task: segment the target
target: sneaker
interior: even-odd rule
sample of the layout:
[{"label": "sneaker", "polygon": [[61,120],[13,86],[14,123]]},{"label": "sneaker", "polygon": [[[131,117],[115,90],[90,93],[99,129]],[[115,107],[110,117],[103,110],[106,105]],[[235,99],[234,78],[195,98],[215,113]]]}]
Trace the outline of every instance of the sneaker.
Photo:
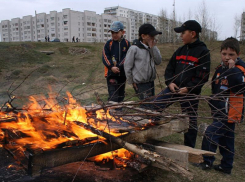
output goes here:
[{"label": "sneaker", "polygon": [[213,168],[217,171],[219,171],[227,174],[231,174],[231,169],[226,169],[222,168],[220,164],[218,165],[214,165]]},{"label": "sneaker", "polygon": [[205,162],[202,163],[200,163],[199,166],[202,170],[210,170],[212,167],[213,166]]}]

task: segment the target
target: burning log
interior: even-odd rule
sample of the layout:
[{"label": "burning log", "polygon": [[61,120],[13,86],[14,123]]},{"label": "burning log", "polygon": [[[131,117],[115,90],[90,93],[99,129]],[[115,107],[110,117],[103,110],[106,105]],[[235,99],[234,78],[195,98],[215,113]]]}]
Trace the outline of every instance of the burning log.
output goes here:
[{"label": "burning log", "polygon": [[174,172],[178,173],[188,178],[188,179],[192,179],[193,178],[191,173],[182,167],[178,165],[173,161],[170,159],[159,155],[159,154],[140,148],[137,146],[127,142],[119,138],[104,132],[100,130],[98,130],[86,124],[82,123],[79,124],[81,125],[88,130],[92,131],[94,133],[102,136],[106,138],[110,141],[117,144],[122,147],[151,161],[154,165],[155,166],[161,168],[161,169],[170,170]]},{"label": "burning log", "polygon": [[135,169],[139,172],[143,172],[148,166],[149,165],[144,164],[141,162],[136,160],[132,161],[126,160],[117,156],[116,155],[115,159],[126,164],[128,166]]},{"label": "burning log", "polygon": [[[54,167],[73,162],[84,160],[90,157],[105,153],[111,151],[121,148],[118,144],[114,144],[106,145],[105,142],[95,142],[95,143],[84,145],[75,146],[63,148],[58,148],[50,150],[35,149],[30,145],[26,145],[25,147],[28,152],[25,153],[26,160],[21,160],[21,163],[25,163],[22,165],[27,169],[28,173],[33,176],[37,176],[41,174],[42,169]],[[154,139],[158,139],[164,136],[167,136],[172,133],[181,132],[187,129],[188,127],[187,123],[177,119],[175,119],[167,123],[157,126],[153,126],[147,129],[148,130],[136,131],[120,137],[124,140],[133,143],[142,143],[153,138]],[[16,150],[20,147],[17,145],[13,145],[10,141],[10,143],[3,145],[8,150],[14,155],[16,159],[20,159],[24,152],[11,152]],[[82,123],[78,122],[76,123],[80,125]],[[110,141],[106,141],[107,143]]]}]

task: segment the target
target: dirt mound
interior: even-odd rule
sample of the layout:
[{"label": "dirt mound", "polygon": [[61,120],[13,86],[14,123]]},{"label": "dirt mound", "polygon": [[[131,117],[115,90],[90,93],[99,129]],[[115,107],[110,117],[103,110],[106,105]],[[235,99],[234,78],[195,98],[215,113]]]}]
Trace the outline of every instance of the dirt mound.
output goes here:
[{"label": "dirt mound", "polygon": [[73,48],[75,47],[69,49],[69,53],[72,55],[81,55],[90,53],[88,49],[84,48]]}]

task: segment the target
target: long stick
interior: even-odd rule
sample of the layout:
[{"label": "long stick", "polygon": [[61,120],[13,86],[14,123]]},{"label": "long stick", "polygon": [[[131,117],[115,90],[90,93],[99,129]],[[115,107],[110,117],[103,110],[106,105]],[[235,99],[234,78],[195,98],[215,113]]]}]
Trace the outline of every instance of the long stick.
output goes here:
[{"label": "long stick", "polygon": [[141,148],[137,146],[122,140],[122,139],[119,138],[100,130],[98,130],[95,128],[91,126],[84,123],[79,122],[75,121],[76,124],[83,127],[87,130],[88,130],[105,138],[119,145],[119,146],[124,148],[147,159],[151,161],[154,165],[154,166],[158,167],[162,169],[168,169],[172,171],[180,174],[186,177],[191,180],[193,179],[193,175],[188,171],[182,167],[174,163],[171,159],[161,156],[155,152],[152,152]]}]

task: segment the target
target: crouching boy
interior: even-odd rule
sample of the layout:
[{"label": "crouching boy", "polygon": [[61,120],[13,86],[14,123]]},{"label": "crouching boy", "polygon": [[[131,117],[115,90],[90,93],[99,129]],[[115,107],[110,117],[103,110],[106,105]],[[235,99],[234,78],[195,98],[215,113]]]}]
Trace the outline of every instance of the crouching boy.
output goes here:
[{"label": "crouching boy", "polygon": [[225,173],[230,174],[233,166],[234,152],[234,134],[235,124],[240,122],[243,118],[244,106],[244,99],[245,77],[245,63],[239,58],[240,50],[239,43],[236,39],[231,37],[227,39],[222,43],[221,48],[221,56],[222,62],[216,69],[215,73],[212,79],[212,98],[210,102],[211,112],[212,110],[213,123],[207,127],[202,143],[202,149],[209,151],[216,152],[217,146],[219,146],[220,153],[222,156],[221,163],[217,165],[212,166],[215,159],[215,156],[204,156],[204,162],[200,165],[203,170],[209,169],[213,166],[215,170]]}]

